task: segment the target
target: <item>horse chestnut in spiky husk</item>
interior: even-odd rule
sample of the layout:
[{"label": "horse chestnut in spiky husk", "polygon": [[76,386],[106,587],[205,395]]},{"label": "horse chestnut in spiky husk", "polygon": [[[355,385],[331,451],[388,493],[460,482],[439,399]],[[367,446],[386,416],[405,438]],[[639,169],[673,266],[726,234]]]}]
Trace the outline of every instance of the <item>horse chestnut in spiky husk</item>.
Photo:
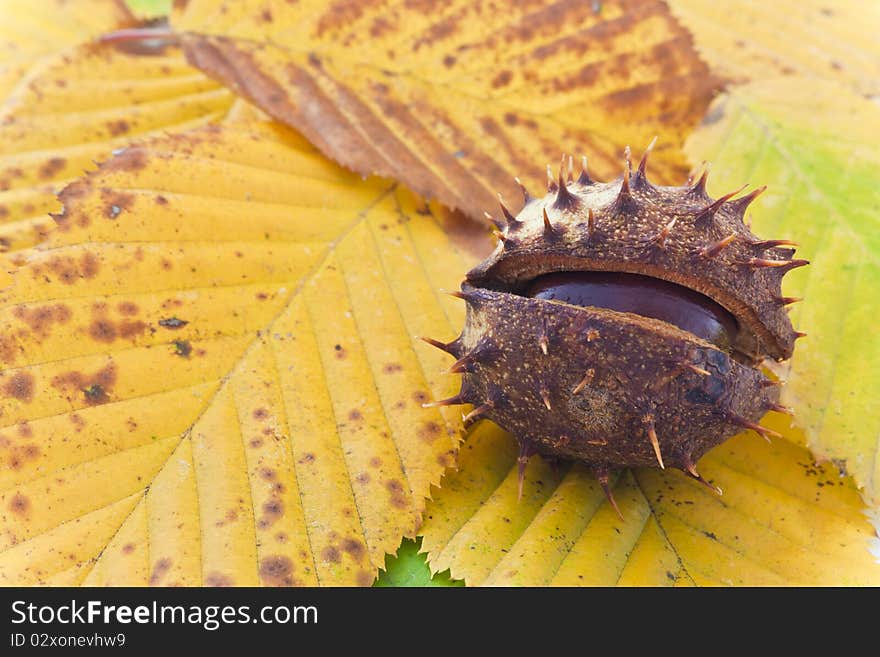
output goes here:
[{"label": "horse chestnut in spiky husk", "polygon": [[735,199],[736,191],[713,201],[705,192],[706,175],[682,187],[655,186],[645,177],[648,149],[634,172],[627,152],[624,174],[612,183],[593,182],[585,168],[574,181],[570,158],[555,181],[548,174],[548,196],[535,199],[523,188],[525,206],[515,218],[502,204],[503,219],[495,221],[499,242],[493,254],[468,273],[458,295],[467,302],[467,319],[462,335],[451,343],[426,340],[458,358],[450,371],[464,374],[459,395],[433,404],[473,404],[464,421],[489,418],[513,434],[520,443],[520,487],[525,464],[533,453],[590,464],[608,494],[609,470],[634,466],[677,467],[703,482],[693,465],[706,451],[746,427],[766,436],[774,433],[756,423],[767,410],[780,410],[777,386],[758,369],[763,359],[789,359],[797,337],[784,307],[795,300],[780,296],[782,275],[807,261],[793,259],[792,241],[757,239],[743,221],[745,210],[764,188]]}]

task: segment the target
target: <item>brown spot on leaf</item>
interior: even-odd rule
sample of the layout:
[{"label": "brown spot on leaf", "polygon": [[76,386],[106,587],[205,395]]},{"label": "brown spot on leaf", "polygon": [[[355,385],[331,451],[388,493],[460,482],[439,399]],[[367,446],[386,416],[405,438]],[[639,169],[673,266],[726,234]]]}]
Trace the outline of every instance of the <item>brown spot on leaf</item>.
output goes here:
[{"label": "brown spot on leaf", "polygon": [[122,548],[122,553],[127,555],[133,553],[136,547],[134,543],[129,542],[125,544]]},{"label": "brown spot on leaf", "polygon": [[232,578],[225,574],[214,571],[208,574],[205,578],[205,585],[212,587],[229,587],[234,586],[234,582]]},{"label": "brown spot on leaf", "polygon": [[104,388],[99,384],[92,384],[83,390],[83,392],[86,402],[92,405],[102,404],[109,401],[109,396]]},{"label": "brown spot on leaf", "polygon": [[362,420],[363,416],[360,410],[356,409],[352,409],[348,414],[348,419],[353,422],[357,422]]},{"label": "brown spot on leaf", "polygon": [[280,555],[274,555],[263,558],[260,563],[259,572],[263,585],[268,586],[291,586],[294,584],[293,575],[294,565],[288,557]]},{"label": "brown spot on leaf", "polygon": [[261,468],[259,473],[261,478],[267,481],[272,481],[276,478],[277,474],[275,470],[271,468],[267,467]]},{"label": "brown spot on leaf", "polygon": [[394,27],[393,23],[382,16],[378,16],[372,21],[369,31],[370,35],[374,38],[379,38],[394,31]]},{"label": "brown spot on leaf", "polygon": [[336,358],[341,360],[347,358],[347,353],[346,349],[339,344],[336,344],[334,347]]},{"label": "brown spot on leaf", "polygon": [[341,559],[341,555],[338,549],[334,546],[327,546],[322,549],[321,554],[322,560],[333,563],[340,563]]},{"label": "brown spot on leaf", "polygon": [[89,334],[92,339],[99,342],[110,343],[116,339],[117,333],[115,325],[110,320],[95,320],[89,327]]},{"label": "brown spot on leaf", "polygon": [[52,157],[39,167],[38,174],[41,179],[47,180],[52,178],[58,174],[66,165],[66,161],[64,158],[56,157]]},{"label": "brown spot on leaf", "polygon": [[430,398],[426,392],[422,391],[415,391],[412,396],[413,399],[416,403],[421,404],[428,402]]},{"label": "brown spot on leaf", "polygon": [[263,439],[259,437],[255,437],[257,438],[252,438],[249,442],[249,446],[254,449],[257,449],[263,446]]},{"label": "brown spot on leaf", "polygon": [[391,479],[386,482],[385,486],[390,494],[390,502],[394,507],[402,509],[408,507],[408,499],[404,492],[404,489],[401,483],[395,479]]},{"label": "brown spot on leaf", "polygon": [[388,363],[383,366],[383,372],[387,374],[397,373],[403,370],[403,367],[399,363],[395,363],[391,362],[393,363]]},{"label": "brown spot on leaf", "polygon": [[316,34],[319,38],[329,31],[334,31],[357,21],[367,10],[381,5],[383,0],[361,0],[355,3],[348,0],[338,0],[328,6],[317,22]]},{"label": "brown spot on leaf", "polygon": [[146,166],[147,160],[146,155],[142,149],[135,147],[129,147],[114,157],[102,166],[102,171],[106,172],[119,171],[136,171],[142,169]]},{"label": "brown spot on leaf", "polygon": [[375,456],[370,458],[369,465],[372,467],[376,468],[380,467],[382,463],[381,459],[377,456]]},{"label": "brown spot on leaf", "polygon": [[363,587],[367,587],[372,586],[374,579],[374,575],[367,571],[362,570],[357,573],[356,578],[357,585]]},{"label": "brown spot on leaf", "polygon": [[55,376],[51,381],[51,386],[65,393],[68,400],[81,399],[90,405],[105,403],[110,399],[109,394],[112,390],[117,380],[117,369],[115,363],[111,362],[91,375],[87,375],[82,372],[73,370]]},{"label": "brown spot on leaf", "polygon": [[135,303],[128,301],[124,302],[117,303],[117,311],[122,315],[131,316],[135,315],[139,312],[139,308]]},{"label": "brown spot on leaf", "polygon": [[[94,254],[87,252],[82,255],[78,262],[69,256],[56,256],[49,259],[46,263],[47,268],[56,275],[61,282],[67,284],[73,284],[79,278],[94,278],[100,267],[100,262]],[[39,273],[42,268],[38,266],[35,270],[35,273]]]},{"label": "brown spot on leaf", "polygon": [[314,454],[310,453],[306,453],[297,461],[301,464],[308,464],[314,462],[316,458]]},{"label": "brown spot on leaf", "polygon": [[60,324],[69,321],[72,316],[72,313],[69,307],[62,303],[58,303],[30,308],[23,306],[17,306],[13,311],[13,316],[28,326],[35,335],[42,338],[48,335],[53,324],[57,323]]},{"label": "brown spot on leaf", "polygon": [[9,504],[9,508],[11,512],[17,515],[28,516],[31,509],[31,504],[30,499],[20,493],[16,493],[11,499]]},{"label": "brown spot on leaf", "polygon": [[268,411],[264,408],[256,408],[252,414],[254,418],[259,421],[265,420],[269,415]]},{"label": "brown spot on leaf", "polygon": [[423,46],[430,46],[455,34],[459,27],[459,17],[454,15],[444,19],[433,23],[412,46],[413,51],[417,51]]},{"label": "brown spot on leaf", "polygon": [[496,75],[493,79],[491,83],[493,88],[499,88],[508,85],[511,81],[513,76],[511,70],[503,70]]},{"label": "brown spot on leaf", "polygon": [[183,340],[173,340],[174,351],[175,355],[186,358],[190,356],[192,351],[192,347],[189,341]]},{"label": "brown spot on leaf", "polygon": [[428,421],[420,426],[417,432],[420,439],[429,444],[434,442],[442,433],[442,428],[436,422]]},{"label": "brown spot on leaf", "polygon": [[276,498],[272,498],[265,502],[262,506],[263,515],[258,523],[259,529],[264,529],[270,526],[283,516],[284,512],[284,506],[282,501]]},{"label": "brown spot on leaf", "polygon": [[34,386],[34,378],[29,372],[16,372],[4,385],[3,390],[7,396],[15,398],[23,402],[28,403],[33,400]]},{"label": "brown spot on leaf", "polygon": [[100,268],[100,263],[97,257],[92,252],[85,252],[80,259],[80,274],[83,278],[90,279],[94,278],[97,274]]},{"label": "brown spot on leaf", "polygon": [[111,136],[117,137],[127,133],[130,129],[130,124],[126,121],[121,119],[119,120],[109,121],[107,124],[107,128]]},{"label": "brown spot on leaf", "polygon": [[371,478],[368,472],[362,472],[357,474],[355,478],[356,481],[361,484],[366,484],[370,482]]},{"label": "brown spot on leaf", "polygon": [[171,559],[163,557],[157,560],[154,565],[149,580],[150,587],[159,585],[162,579],[167,573],[171,567],[172,563],[173,563]]},{"label": "brown spot on leaf", "polygon": [[352,538],[347,538],[342,541],[342,549],[349,554],[356,560],[358,561],[362,559],[365,553],[365,547],[360,540]]},{"label": "brown spot on leaf", "polygon": [[15,361],[19,347],[15,339],[8,335],[0,335],[0,362],[10,364]]}]

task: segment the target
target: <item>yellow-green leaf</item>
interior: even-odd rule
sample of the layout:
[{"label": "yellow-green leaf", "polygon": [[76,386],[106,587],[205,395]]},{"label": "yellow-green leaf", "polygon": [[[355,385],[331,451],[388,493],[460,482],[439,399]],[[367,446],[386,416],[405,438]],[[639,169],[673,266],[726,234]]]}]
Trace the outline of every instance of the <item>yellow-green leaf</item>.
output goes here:
[{"label": "yellow-green leaf", "polygon": [[161,54],[141,55],[124,52],[107,45],[100,47],[91,45],[71,49],[59,54],[44,57],[29,73],[26,84],[19,87],[0,106],[0,252],[14,251],[41,242],[52,222],[47,213],[61,210],[55,196],[67,183],[111,156],[111,152],[126,145],[133,139],[194,126],[225,117],[234,99],[229,91],[186,63],[178,49],[167,47]]},{"label": "yellow-green leaf", "polygon": [[[464,579],[468,585],[651,585],[878,585],[880,569],[869,549],[879,554],[876,536],[862,512],[862,503],[850,479],[842,478],[834,467],[815,465],[808,451],[783,438],[768,444],[755,435],[741,435],[714,449],[698,463],[701,474],[724,490],[721,496],[678,472],[649,469],[620,473],[613,491],[624,520],[619,519],[592,475],[579,465],[566,466],[556,473],[541,459],[534,456],[527,467],[522,501],[517,502],[517,443],[487,421],[475,429],[461,448],[459,470],[447,476],[426,511],[426,520],[420,532],[432,571],[450,570],[452,577]],[[762,420],[796,441],[801,437],[777,417]]]},{"label": "yellow-green leaf", "polygon": [[420,403],[453,392],[454,382],[440,374],[445,358],[413,336],[450,330],[464,319],[460,301],[439,296],[438,288],[455,286],[466,264],[428,207],[384,180],[362,180],[320,157],[305,141],[280,127],[241,125],[210,126],[150,140],[125,150],[61,194],[65,209],[45,246],[16,253],[12,284],[0,294],[0,577],[3,583],[284,585],[299,584],[368,585],[404,536],[414,536],[430,488],[453,461],[460,421]]},{"label": "yellow-green leaf", "polygon": [[191,61],[250,99],[274,117],[297,128],[329,157],[358,172],[386,176],[404,182],[410,189],[479,218],[497,204],[497,190],[513,205],[519,205],[520,192],[513,179],[517,174],[534,190],[545,185],[544,164],[559,162],[560,153],[589,153],[593,170],[600,176],[619,176],[625,145],[644,146],[657,134],[661,137],[652,165],[659,180],[678,183],[686,175],[679,146],[703,113],[718,84],[693,49],[690,38],[659,0],[564,1],[464,0],[433,2],[342,0],[333,3],[250,0],[230,2],[191,0],[172,19]]},{"label": "yellow-green leaf", "polygon": [[40,59],[132,22],[134,18],[123,3],[113,0],[0,0],[0,79],[0,102],[22,81],[22,77]]},{"label": "yellow-green leaf", "polygon": [[861,0],[779,0],[772,2],[740,1],[721,12],[714,0],[669,0],[671,11],[692,34],[697,48],[715,72],[735,82],[772,79],[782,76],[796,76],[839,81],[864,96],[876,96],[880,91],[880,42],[877,38],[877,29],[880,24],[880,4]]},{"label": "yellow-green leaf", "polygon": [[783,400],[795,408],[797,422],[806,429],[810,447],[819,457],[832,459],[855,478],[869,504],[880,504],[880,457],[880,411],[875,392],[880,385],[880,346],[874,325],[880,312],[880,175],[880,107],[831,82],[793,78],[751,84],[734,90],[714,104],[704,124],[687,143],[694,162],[711,159],[716,192],[746,181],[770,187],[753,207],[752,218],[758,234],[794,239],[800,243],[799,254],[813,263],[785,277],[785,295],[805,298],[791,312],[795,326],[809,335],[799,342],[793,358],[778,369],[785,380]]}]

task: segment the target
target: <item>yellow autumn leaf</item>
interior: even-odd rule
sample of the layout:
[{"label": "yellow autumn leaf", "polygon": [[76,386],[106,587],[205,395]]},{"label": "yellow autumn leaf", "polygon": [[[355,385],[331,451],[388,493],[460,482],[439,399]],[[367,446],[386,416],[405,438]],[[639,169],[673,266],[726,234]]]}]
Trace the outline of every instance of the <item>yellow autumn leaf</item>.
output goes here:
[{"label": "yellow autumn leaf", "polygon": [[171,585],[368,585],[404,536],[414,536],[430,488],[453,461],[460,421],[420,403],[452,392],[455,383],[440,374],[445,359],[413,336],[461,324],[464,310],[436,290],[456,285],[466,263],[425,204],[379,179],[363,180],[325,160],[299,136],[266,124],[210,126],[152,139],[127,149],[63,192],[64,211],[44,247],[17,252],[12,282],[0,295],[0,580],[3,584]]},{"label": "yellow autumn leaf", "polygon": [[[522,500],[517,502],[517,443],[495,426],[486,422],[476,427],[461,448],[459,470],[447,476],[426,510],[422,544],[433,572],[447,570],[470,585],[596,586],[787,585],[877,585],[880,581],[880,547],[851,480],[840,476],[834,467],[816,465],[806,449],[781,438],[768,445],[758,436],[742,434],[713,450],[699,462],[699,472],[724,490],[721,496],[679,472],[642,469],[620,473],[612,490],[624,519],[617,516],[594,477],[581,465],[565,466],[556,473],[539,457],[532,458],[527,468]],[[795,442],[803,437],[776,416],[762,420]]]},{"label": "yellow autumn leaf", "polygon": [[520,192],[513,178],[518,175],[534,190],[546,184],[542,171],[546,162],[559,163],[560,153],[591,153],[590,167],[600,176],[618,176],[621,153],[628,144],[644,146],[657,134],[663,135],[654,161],[659,180],[679,183],[687,174],[679,145],[702,115],[718,84],[692,48],[691,39],[659,0],[594,2],[495,2],[467,0],[431,2],[343,0],[335,3],[191,0],[171,18],[191,62],[250,99],[275,118],[297,128],[325,154],[355,171],[397,179],[414,191],[478,218],[497,204],[496,191],[517,206]]},{"label": "yellow autumn leaf", "polygon": [[670,10],[692,34],[698,50],[715,72],[734,82],[744,82],[790,76],[840,81],[864,96],[876,96],[880,91],[880,41],[876,38],[880,22],[880,4],[861,0],[786,0],[771,2],[741,1],[728,8],[711,0],[669,0]]},{"label": "yellow autumn leaf", "polygon": [[0,0],[0,102],[15,89],[29,69],[42,58],[79,44],[103,33],[133,22],[134,18],[123,3],[114,0]]},{"label": "yellow autumn leaf", "polygon": [[112,151],[129,143],[132,139],[195,126],[220,119],[227,114],[233,101],[231,93],[186,63],[179,49],[167,47],[159,54],[142,55],[121,51],[109,45],[98,47],[87,45],[43,58],[30,72],[27,84],[19,88],[0,105],[0,252],[14,251],[41,242],[52,223],[47,214],[61,210],[55,196],[65,185],[110,156]]},{"label": "yellow autumn leaf", "polygon": [[792,307],[792,321],[808,336],[799,343],[794,358],[777,369],[784,381],[783,401],[795,409],[797,421],[805,428],[811,449],[818,457],[834,459],[838,466],[853,476],[871,506],[880,505],[880,444],[880,411],[875,392],[880,384],[880,345],[873,328],[880,310],[880,225],[876,209],[880,206],[880,107],[834,82],[797,78],[789,78],[748,84],[717,100],[702,127],[692,135],[687,147],[694,161],[712,159],[714,184],[719,191],[747,179],[769,185],[767,193],[754,204],[751,216],[757,230],[772,237],[797,235],[800,253],[813,263],[786,278],[784,293],[804,300]]}]

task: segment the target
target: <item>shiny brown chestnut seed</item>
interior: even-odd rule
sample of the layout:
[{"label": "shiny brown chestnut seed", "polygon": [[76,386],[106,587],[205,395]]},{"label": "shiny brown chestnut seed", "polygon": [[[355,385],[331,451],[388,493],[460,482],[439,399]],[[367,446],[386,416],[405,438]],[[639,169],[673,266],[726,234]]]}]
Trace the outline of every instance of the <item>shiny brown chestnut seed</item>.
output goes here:
[{"label": "shiny brown chestnut seed", "polygon": [[721,306],[705,296],[687,288],[658,279],[634,274],[603,272],[557,272],[540,276],[530,282],[523,296],[561,302],[584,307],[604,308],[663,320],[714,344],[723,349],[729,349],[737,331],[736,319]]},{"label": "shiny brown chestnut seed", "polygon": [[652,185],[645,176],[646,156],[633,172],[628,157],[623,177],[609,183],[594,182],[584,170],[576,181],[567,181],[562,170],[544,198],[534,199],[524,192],[525,205],[515,218],[502,204],[503,220],[495,220],[499,242],[493,254],[469,272],[459,295],[468,305],[462,336],[449,343],[427,340],[459,359],[450,370],[464,375],[459,395],[432,404],[474,404],[465,423],[487,417],[513,434],[520,443],[520,486],[525,465],[533,453],[582,461],[592,467],[613,505],[608,485],[609,470],[633,466],[676,467],[703,482],[694,465],[706,451],[746,427],[766,437],[775,433],[757,424],[766,411],[778,407],[778,388],[759,369],[763,359],[789,359],[797,337],[784,307],[792,300],[781,295],[781,278],[787,271],[809,263],[792,259],[791,241],[757,239],[742,220],[747,206],[763,189],[734,200],[732,193],[713,201],[705,192],[705,173],[693,186],[663,187]]}]

